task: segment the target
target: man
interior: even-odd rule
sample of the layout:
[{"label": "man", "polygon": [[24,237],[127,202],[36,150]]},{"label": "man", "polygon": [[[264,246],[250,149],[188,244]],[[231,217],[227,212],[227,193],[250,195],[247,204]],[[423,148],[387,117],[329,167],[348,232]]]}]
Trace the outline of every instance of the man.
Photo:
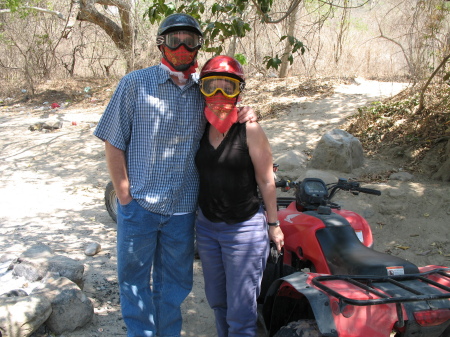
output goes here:
[{"label": "man", "polygon": [[[198,177],[194,160],[206,123],[203,111],[204,101],[195,78],[196,58],[203,41],[201,27],[195,19],[185,14],[173,14],[164,19],[158,30],[157,43],[162,55],[161,64],[129,73],[121,80],[94,133],[98,137],[104,141],[108,169],[118,198],[117,239],[118,276],[122,314],[128,330],[128,337],[147,336],[171,337],[180,336],[182,320],[180,305],[192,289],[194,249],[194,224],[198,190]],[[251,110],[240,114],[242,122],[256,118]]]}]

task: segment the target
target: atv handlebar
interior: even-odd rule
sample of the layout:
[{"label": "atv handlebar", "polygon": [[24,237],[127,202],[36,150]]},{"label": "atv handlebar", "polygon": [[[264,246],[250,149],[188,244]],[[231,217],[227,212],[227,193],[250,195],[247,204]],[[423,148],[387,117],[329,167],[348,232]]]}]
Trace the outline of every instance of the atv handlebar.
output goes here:
[{"label": "atv handlebar", "polygon": [[[281,179],[283,180],[276,181],[275,184],[276,188],[286,188],[295,187],[290,185],[293,183],[291,182],[287,180],[288,181]],[[295,182],[294,184],[296,184]]]},{"label": "atv handlebar", "polygon": [[337,183],[330,187],[331,190],[330,197],[334,194],[337,189],[339,189],[352,192],[358,192],[375,195],[381,195],[381,191],[373,189],[366,188],[360,187],[360,183],[358,182],[349,182],[348,180],[340,178]]},{"label": "atv handlebar", "polygon": [[326,185],[321,179],[317,179],[323,187],[322,191],[328,191],[326,192],[317,192],[320,194],[314,194],[318,191],[314,191],[309,196],[302,187],[302,184],[308,183],[314,178],[310,178],[306,181],[294,182],[282,179],[275,182],[276,187],[281,189],[285,192],[292,188],[297,189],[295,200],[296,198],[297,203],[308,209],[316,209],[319,205],[326,206],[333,208],[340,208],[340,206],[330,201],[338,191],[341,190],[347,191],[355,195],[363,193],[374,195],[381,195],[381,191],[374,189],[360,187],[360,183],[356,181],[348,181],[347,179],[339,178],[337,182]]},{"label": "atv handlebar", "polygon": [[[358,192],[375,195],[381,195],[381,191],[374,189],[360,187],[359,182],[349,182],[345,179],[339,179],[338,183],[334,183],[329,185],[329,190],[333,191],[339,189],[352,192]],[[281,179],[283,180],[276,181],[275,184],[276,188],[285,188],[287,189],[299,187],[301,184],[301,182],[290,182],[292,181]]]},{"label": "atv handlebar", "polygon": [[372,189],[364,188],[358,188],[358,192],[359,192],[375,195],[381,195],[381,191]]}]

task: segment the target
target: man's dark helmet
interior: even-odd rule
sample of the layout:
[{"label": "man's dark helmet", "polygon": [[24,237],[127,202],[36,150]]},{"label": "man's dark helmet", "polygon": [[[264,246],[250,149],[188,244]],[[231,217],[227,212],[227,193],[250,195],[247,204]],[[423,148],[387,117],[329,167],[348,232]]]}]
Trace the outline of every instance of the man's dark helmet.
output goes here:
[{"label": "man's dark helmet", "polygon": [[157,36],[163,35],[172,31],[185,30],[194,32],[203,37],[203,34],[200,26],[196,19],[189,15],[180,13],[175,13],[177,14],[172,14],[165,18],[161,23],[158,29]]}]

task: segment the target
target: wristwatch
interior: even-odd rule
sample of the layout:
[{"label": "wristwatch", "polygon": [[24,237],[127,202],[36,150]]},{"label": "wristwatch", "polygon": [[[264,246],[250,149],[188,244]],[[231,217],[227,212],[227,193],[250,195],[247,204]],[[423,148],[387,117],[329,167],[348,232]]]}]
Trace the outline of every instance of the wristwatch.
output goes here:
[{"label": "wristwatch", "polygon": [[268,225],[271,226],[277,227],[280,226],[280,221],[277,220],[276,222],[268,222]]}]

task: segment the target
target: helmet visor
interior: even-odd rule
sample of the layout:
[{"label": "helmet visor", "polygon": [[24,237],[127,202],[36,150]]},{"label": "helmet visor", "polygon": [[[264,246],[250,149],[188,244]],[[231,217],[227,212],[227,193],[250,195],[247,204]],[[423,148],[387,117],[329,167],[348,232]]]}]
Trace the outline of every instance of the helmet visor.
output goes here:
[{"label": "helmet visor", "polygon": [[209,76],[211,77],[206,77],[200,80],[200,89],[203,95],[209,97],[215,95],[219,90],[227,97],[232,98],[238,96],[241,92],[242,87],[242,83],[238,80],[234,78],[223,76]]},{"label": "helmet visor", "polygon": [[157,45],[165,45],[171,49],[177,49],[180,45],[184,44],[188,48],[192,50],[193,49],[201,47],[203,41],[202,37],[194,32],[183,30],[179,30],[181,31],[176,31],[170,32],[157,38]]}]

